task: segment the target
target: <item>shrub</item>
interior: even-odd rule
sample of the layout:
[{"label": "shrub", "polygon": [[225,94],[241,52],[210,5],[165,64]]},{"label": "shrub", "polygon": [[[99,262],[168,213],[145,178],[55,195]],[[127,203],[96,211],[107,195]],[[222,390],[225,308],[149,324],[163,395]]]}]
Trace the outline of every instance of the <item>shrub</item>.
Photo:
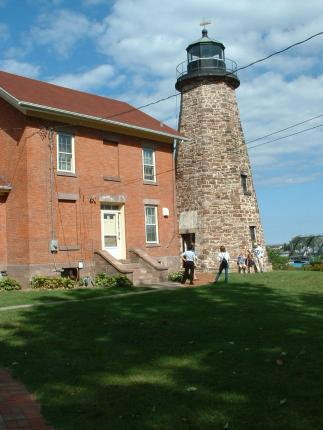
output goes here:
[{"label": "shrub", "polygon": [[37,275],[32,278],[32,279],[30,284],[32,289],[72,289],[78,286],[76,281],[66,277],[53,277]]},{"label": "shrub", "polygon": [[100,273],[95,276],[94,283],[95,286],[98,287],[108,288],[117,287],[117,280],[112,276],[107,275],[109,274],[104,273]]},{"label": "shrub", "polygon": [[176,282],[181,282],[181,281],[183,277],[183,271],[179,271],[175,272],[169,273],[168,278],[169,281]]},{"label": "shrub", "polygon": [[0,291],[5,291],[20,290],[21,288],[20,284],[15,280],[9,277],[3,277],[5,278],[0,278]]},{"label": "shrub", "polygon": [[273,250],[269,248],[267,248],[267,252],[269,259],[272,264],[273,270],[288,270],[289,268],[289,258],[284,256],[282,256],[275,250]]},{"label": "shrub", "polygon": [[117,287],[126,288],[131,288],[133,287],[133,283],[127,276],[123,275],[116,275],[112,277],[115,279],[117,283]]},{"label": "shrub", "polygon": [[314,262],[304,266],[304,270],[307,271],[323,271],[323,263],[318,262]]}]

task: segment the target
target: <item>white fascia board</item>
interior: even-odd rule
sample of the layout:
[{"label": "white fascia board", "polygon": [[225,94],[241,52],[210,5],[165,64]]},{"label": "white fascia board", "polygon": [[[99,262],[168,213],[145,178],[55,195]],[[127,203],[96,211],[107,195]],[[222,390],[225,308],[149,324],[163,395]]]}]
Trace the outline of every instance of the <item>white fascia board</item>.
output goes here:
[{"label": "white fascia board", "polygon": [[9,93],[1,87],[0,88],[0,96],[11,105],[19,110],[23,112],[26,112],[20,108],[20,100],[16,98]]},{"label": "white fascia board", "polygon": [[109,120],[101,117],[98,117],[60,109],[32,103],[29,102],[19,101],[19,106],[25,110],[28,109],[40,112],[45,112],[62,114],[68,116],[77,118],[86,119],[102,122],[108,124],[115,125],[126,128],[138,130],[176,139],[183,138],[177,135],[174,135],[170,133],[162,132],[147,128],[133,125],[121,122]]}]

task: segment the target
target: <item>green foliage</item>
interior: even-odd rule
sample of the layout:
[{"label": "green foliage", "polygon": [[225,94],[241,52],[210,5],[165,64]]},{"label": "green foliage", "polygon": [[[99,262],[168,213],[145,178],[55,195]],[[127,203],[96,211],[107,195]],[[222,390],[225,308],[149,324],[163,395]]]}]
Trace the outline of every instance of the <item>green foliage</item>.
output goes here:
[{"label": "green foliage", "polygon": [[283,251],[290,251],[291,247],[290,243],[284,243],[282,247]]},{"label": "green foliage", "polygon": [[314,262],[307,265],[305,265],[304,268],[305,271],[323,271],[323,263],[319,262]]},{"label": "green foliage", "polygon": [[115,275],[111,276],[106,273],[101,273],[97,274],[94,280],[94,284],[96,287],[111,288],[117,287],[117,288],[121,287],[122,288],[129,288],[133,287],[133,284],[131,280],[124,275]]},{"label": "green foliage", "polygon": [[267,252],[269,259],[272,264],[273,270],[288,270],[289,266],[288,264],[289,262],[289,258],[287,257],[281,256],[279,252],[276,250],[272,250],[274,249],[267,248]]},{"label": "green foliage", "polygon": [[7,277],[3,277],[5,278],[0,278],[0,292],[3,291],[9,291],[16,290],[20,290],[21,288],[20,284],[15,280],[11,278]]},{"label": "green foliage", "polygon": [[78,286],[77,282],[76,281],[66,277],[53,277],[37,275],[32,278],[32,279],[30,284],[32,289],[72,289]]},{"label": "green foliage", "polygon": [[[36,289],[52,290],[57,289],[71,289],[84,286],[89,286],[88,282],[85,283],[85,278],[80,279],[78,282],[69,278],[65,277],[53,277],[43,276],[37,275],[32,278],[31,283],[31,288]],[[120,287],[125,288],[129,288],[133,287],[133,283],[126,276],[122,275],[109,276],[109,275],[105,273],[101,273],[95,276],[94,283],[95,287],[107,288]],[[87,281],[90,279],[87,276]]]},{"label": "green foliage", "polygon": [[133,287],[133,283],[127,276],[123,275],[116,275],[112,277],[115,279],[117,283],[117,287],[126,288],[131,288]]},{"label": "green foliage", "polygon": [[313,257],[311,257],[310,262],[312,264],[322,263],[323,265],[323,255],[321,254]]},{"label": "green foliage", "polygon": [[117,287],[117,282],[115,278],[116,277],[110,276],[106,273],[100,273],[96,275],[94,279],[94,284],[96,287],[109,288]]},{"label": "green foliage", "polygon": [[169,273],[168,278],[169,281],[176,282],[181,282],[181,281],[183,277],[183,271],[179,271],[175,272]]}]

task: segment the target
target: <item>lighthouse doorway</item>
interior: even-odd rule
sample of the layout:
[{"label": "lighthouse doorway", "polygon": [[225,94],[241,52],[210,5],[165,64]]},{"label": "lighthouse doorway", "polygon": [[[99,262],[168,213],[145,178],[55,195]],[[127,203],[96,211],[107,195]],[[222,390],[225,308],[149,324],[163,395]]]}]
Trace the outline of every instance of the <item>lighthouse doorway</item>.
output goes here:
[{"label": "lighthouse doorway", "polygon": [[181,235],[182,239],[182,252],[185,252],[191,244],[192,245],[193,245],[195,251],[195,233],[187,233]]}]

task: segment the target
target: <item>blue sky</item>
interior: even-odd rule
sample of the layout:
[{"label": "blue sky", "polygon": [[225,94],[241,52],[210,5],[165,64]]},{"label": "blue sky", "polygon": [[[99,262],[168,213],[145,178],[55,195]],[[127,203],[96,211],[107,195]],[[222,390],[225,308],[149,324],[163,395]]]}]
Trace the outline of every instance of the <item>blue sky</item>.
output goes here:
[{"label": "blue sky", "polygon": [[[320,0],[282,0],[278,2],[263,0],[234,0],[227,2],[220,0],[164,0],[160,3],[153,0],[0,0],[0,69],[14,73],[101,95],[126,101],[135,106],[140,106],[176,93],[174,88],[176,66],[185,59],[187,45],[200,37],[201,28],[199,24],[204,17],[212,22],[208,29],[210,37],[220,40],[226,47],[226,56],[244,66],[323,30],[323,8]],[[323,36],[321,35],[280,55],[241,71],[239,75],[241,84],[237,92],[240,114],[249,153],[258,200],[267,243],[285,243],[298,234],[323,233],[323,126],[270,143],[265,142],[323,124],[323,116],[264,139],[250,142],[271,133],[323,114]],[[178,96],[145,109],[148,113],[176,128],[180,101]]]}]

